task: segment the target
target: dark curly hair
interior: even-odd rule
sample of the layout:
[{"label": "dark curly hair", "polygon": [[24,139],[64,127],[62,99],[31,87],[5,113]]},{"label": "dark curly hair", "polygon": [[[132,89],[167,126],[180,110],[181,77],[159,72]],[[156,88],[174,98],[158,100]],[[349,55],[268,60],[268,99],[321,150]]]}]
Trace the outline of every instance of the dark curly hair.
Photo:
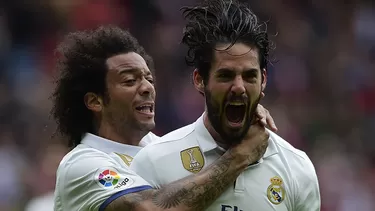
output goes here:
[{"label": "dark curly hair", "polygon": [[115,26],[102,26],[96,29],[85,31],[80,31],[68,34],[62,43],[58,46],[57,50],[58,56],[57,69],[60,74],[56,81],[56,87],[51,97],[53,103],[53,107],[51,113],[57,124],[57,129],[56,133],[68,138],[70,147],[74,147],[80,143],[83,134],[87,132],[94,132],[94,124],[93,113],[87,109],[84,103],[84,97],[86,93],[91,92],[98,94],[108,100],[107,92],[106,77],[107,71],[106,60],[110,57],[124,53],[133,52],[137,53],[143,57],[151,71],[154,72],[153,62],[151,57],[147,55],[144,49],[132,35],[127,31]]},{"label": "dark curly hair", "polygon": [[267,67],[270,46],[267,33],[267,26],[265,22],[260,23],[257,17],[248,6],[235,0],[205,0],[200,5],[193,7],[182,7],[181,10],[185,19],[187,22],[183,32],[182,43],[188,47],[188,51],[185,59],[188,65],[197,68],[204,81],[207,82],[213,54],[216,44],[222,42],[231,44],[226,50],[232,46],[237,42],[252,45],[257,47],[259,51],[260,66],[261,70]]}]

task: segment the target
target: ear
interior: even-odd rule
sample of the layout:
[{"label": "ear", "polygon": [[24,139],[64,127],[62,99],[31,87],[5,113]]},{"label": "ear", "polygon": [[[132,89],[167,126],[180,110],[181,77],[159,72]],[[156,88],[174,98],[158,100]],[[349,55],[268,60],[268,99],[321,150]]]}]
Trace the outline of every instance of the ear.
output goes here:
[{"label": "ear", "polygon": [[263,92],[265,90],[267,83],[267,73],[266,69],[263,69],[262,74],[262,78],[261,91]]},{"label": "ear", "polygon": [[197,69],[196,68],[193,72],[193,82],[195,87],[198,91],[199,92],[204,95],[204,85],[203,78],[199,73]]},{"label": "ear", "polygon": [[95,93],[89,92],[85,94],[84,98],[84,102],[87,108],[92,111],[95,112],[100,112],[103,108],[103,99]]}]

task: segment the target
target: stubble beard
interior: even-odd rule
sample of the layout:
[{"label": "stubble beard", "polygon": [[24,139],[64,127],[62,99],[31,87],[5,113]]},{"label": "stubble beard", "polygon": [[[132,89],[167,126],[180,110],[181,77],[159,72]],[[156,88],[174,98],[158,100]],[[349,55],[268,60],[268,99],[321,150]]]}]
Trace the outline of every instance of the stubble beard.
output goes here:
[{"label": "stubble beard", "polygon": [[205,89],[205,94],[207,110],[207,116],[211,124],[214,129],[220,136],[225,143],[229,145],[234,145],[240,143],[244,138],[248,132],[255,114],[256,109],[260,101],[261,97],[260,93],[259,96],[256,100],[251,106],[250,104],[250,111],[246,113],[244,126],[241,129],[241,131],[226,132],[223,127],[224,127],[222,123],[223,115],[225,115],[225,111],[220,112],[220,104],[216,103],[212,98],[210,91],[206,90]]}]

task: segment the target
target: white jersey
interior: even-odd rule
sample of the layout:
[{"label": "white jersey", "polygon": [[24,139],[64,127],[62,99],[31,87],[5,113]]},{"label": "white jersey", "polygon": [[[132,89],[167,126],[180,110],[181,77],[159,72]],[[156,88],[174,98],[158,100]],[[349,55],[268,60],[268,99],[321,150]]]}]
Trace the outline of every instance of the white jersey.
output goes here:
[{"label": "white jersey", "polygon": [[[270,133],[269,145],[263,157],[255,164],[250,166],[237,178],[236,182],[221,195],[207,210],[212,211],[320,211],[320,200],[319,187],[316,173],[313,164],[305,153],[295,148],[273,132],[269,131]],[[167,184],[197,172],[213,163],[224,151],[218,146],[204,125],[202,116],[196,122],[172,132],[162,137],[160,141],[151,144],[141,150],[134,159],[131,167],[137,174],[141,176],[155,188],[160,188],[162,185]]]},{"label": "white jersey", "polygon": [[122,144],[87,133],[84,137],[79,145],[77,146],[62,159],[57,171],[57,177],[55,190],[54,207],[54,211],[93,211],[104,210],[107,205],[117,198],[127,194],[152,188],[145,180],[129,169],[130,164],[135,156],[141,148],[151,142],[156,140],[158,137],[151,133],[145,136],[140,143],[140,146],[135,146]]}]

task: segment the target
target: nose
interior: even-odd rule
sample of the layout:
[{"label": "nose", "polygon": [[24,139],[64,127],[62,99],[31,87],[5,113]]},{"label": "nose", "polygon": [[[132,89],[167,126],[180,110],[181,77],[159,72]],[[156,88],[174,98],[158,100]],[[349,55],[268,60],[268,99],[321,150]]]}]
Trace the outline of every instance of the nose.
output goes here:
[{"label": "nose", "polygon": [[234,78],[233,84],[231,88],[232,94],[233,92],[236,96],[244,94],[246,90],[245,91],[244,83],[243,79],[241,75],[239,75]]},{"label": "nose", "polygon": [[154,86],[151,82],[144,78],[141,83],[141,85],[139,89],[139,92],[141,96],[146,96],[153,95],[155,94],[155,90]]}]

